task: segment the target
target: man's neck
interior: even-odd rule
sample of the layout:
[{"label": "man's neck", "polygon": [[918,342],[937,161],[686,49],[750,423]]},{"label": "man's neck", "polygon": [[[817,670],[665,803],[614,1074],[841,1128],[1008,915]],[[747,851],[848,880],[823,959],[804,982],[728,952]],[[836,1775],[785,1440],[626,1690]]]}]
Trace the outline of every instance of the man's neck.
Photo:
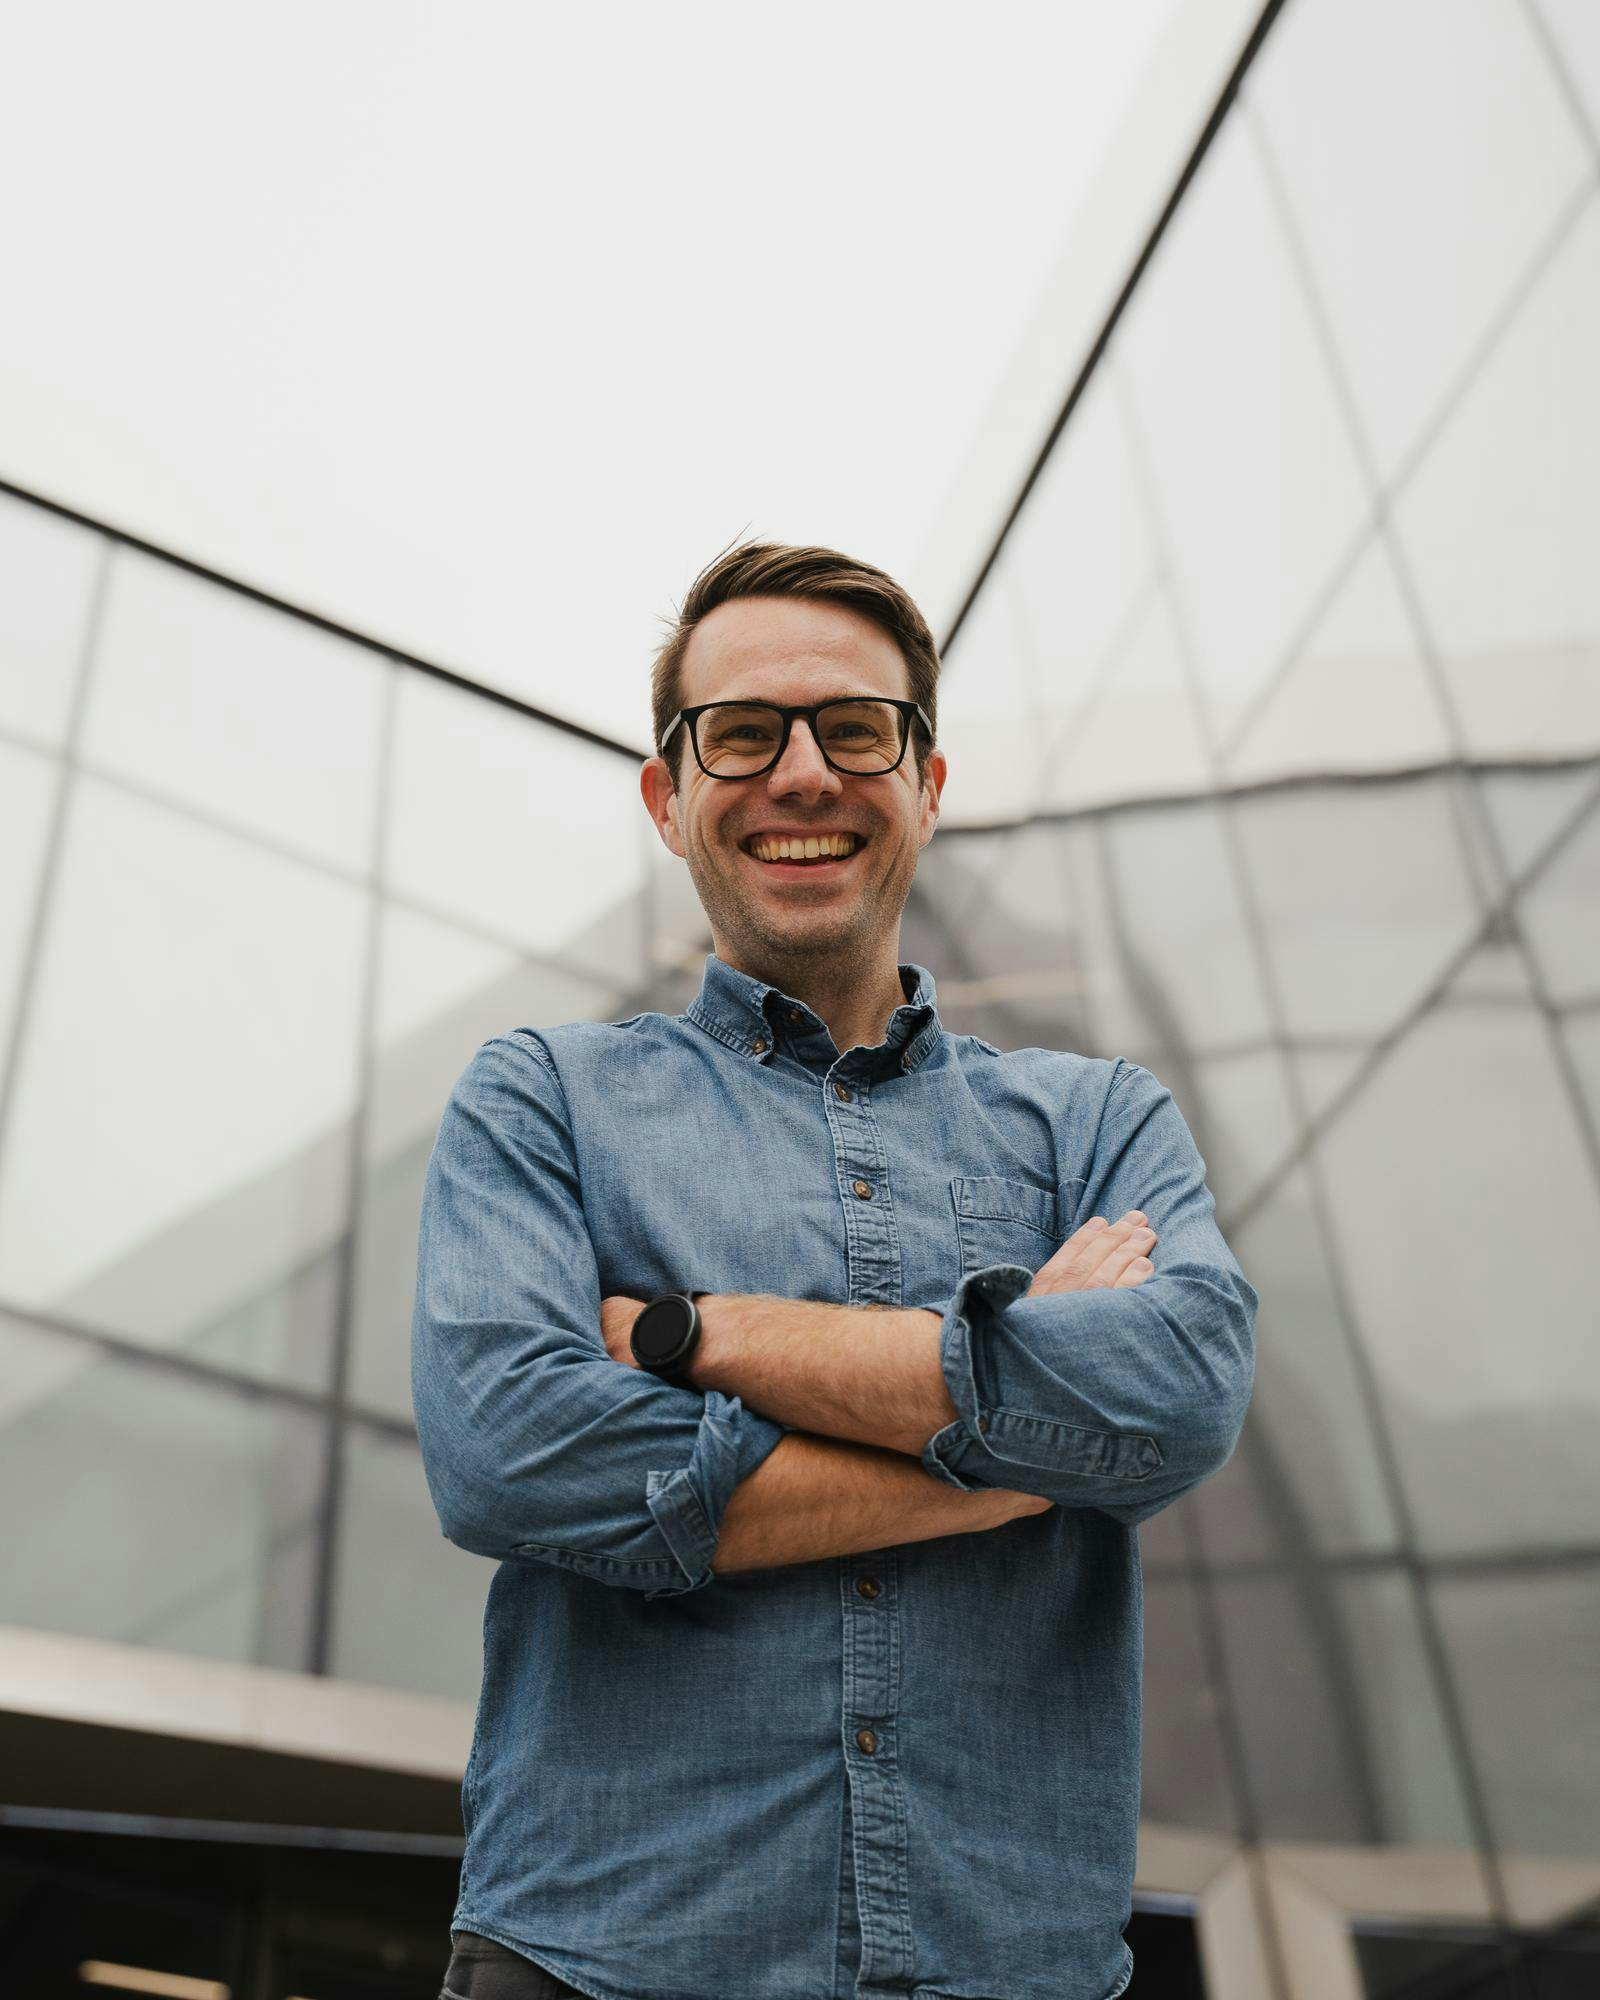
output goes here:
[{"label": "man's neck", "polygon": [[875,1047],[885,1041],[892,1014],[907,1000],[899,977],[897,947],[884,959],[877,960],[867,969],[843,967],[836,958],[823,961],[757,962],[731,957],[719,948],[717,954],[735,969],[774,986],[811,1008],[823,1021],[841,1054],[857,1046]]}]

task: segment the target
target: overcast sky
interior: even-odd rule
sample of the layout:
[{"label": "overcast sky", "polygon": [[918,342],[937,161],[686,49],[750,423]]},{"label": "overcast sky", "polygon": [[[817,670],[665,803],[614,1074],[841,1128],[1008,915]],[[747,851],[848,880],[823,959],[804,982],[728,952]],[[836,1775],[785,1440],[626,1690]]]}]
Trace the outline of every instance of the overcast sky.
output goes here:
[{"label": "overcast sky", "polygon": [[0,474],[313,609],[646,747],[648,654],[695,571],[727,542],[750,534],[827,542],[889,568],[915,591],[941,637],[998,523],[975,511],[968,568],[931,574],[925,547],[988,396],[1017,345],[1173,0],[986,5],[815,0],[803,9],[701,0],[593,5],[327,0],[224,7],[159,0],[8,0],[0,19]]}]

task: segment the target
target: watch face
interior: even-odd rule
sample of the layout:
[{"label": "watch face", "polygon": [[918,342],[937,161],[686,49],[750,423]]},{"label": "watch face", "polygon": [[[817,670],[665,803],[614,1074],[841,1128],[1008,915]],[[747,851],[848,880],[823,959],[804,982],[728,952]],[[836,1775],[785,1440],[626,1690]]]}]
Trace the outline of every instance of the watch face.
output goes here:
[{"label": "watch face", "polygon": [[668,1361],[679,1351],[687,1332],[689,1322],[687,1309],[680,1299],[661,1300],[649,1306],[636,1318],[632,1336],[634,1352],[644,1366],[653,1366]]}]

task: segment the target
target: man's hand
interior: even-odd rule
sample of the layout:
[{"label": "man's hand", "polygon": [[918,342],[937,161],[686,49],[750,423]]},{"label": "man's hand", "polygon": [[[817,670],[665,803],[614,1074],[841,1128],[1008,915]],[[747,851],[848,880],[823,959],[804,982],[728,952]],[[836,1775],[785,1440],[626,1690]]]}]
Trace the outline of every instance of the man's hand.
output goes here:
[{"label": "man's hand", "polygon": [[638,1367],[631,1350],[631,1336],[634,1323],[647,1302],[627,1295],[612,1295],[602,1299],[600,1318],[602,1335],[609,1355],[615,1361],[630,1367]]},{"label": "man's hand", "polygon": [[1152,1274],[1154,1268],[1148,1254],[1157,1240],[1143,1211],[1133,1210],[1112,1224],[1100,1216],[1092,1217],[1067,1239],[1036,1274],[1026,1296],[1096,1288],[1125,1288],[1137,1286]]}]

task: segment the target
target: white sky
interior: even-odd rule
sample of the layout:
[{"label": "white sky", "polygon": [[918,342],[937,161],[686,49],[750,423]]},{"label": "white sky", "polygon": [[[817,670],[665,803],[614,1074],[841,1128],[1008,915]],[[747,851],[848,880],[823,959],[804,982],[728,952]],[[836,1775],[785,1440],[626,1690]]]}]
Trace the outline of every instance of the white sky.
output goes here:
[{"label": "white sky", "polygon": [[645,748],[648,656],[697,568],[746,534],[828,542],[892,570],[943,634],[999,524],[988,502],[975,509],[963,572],[926,554],[988,398],[1031,323],[1078,208],[1175,0],[810,1],[804,8],[678,0],[602,5],[273,0],[246,7],[147,0],[7,0],[0,31],[0,474],[203,562]]}]

